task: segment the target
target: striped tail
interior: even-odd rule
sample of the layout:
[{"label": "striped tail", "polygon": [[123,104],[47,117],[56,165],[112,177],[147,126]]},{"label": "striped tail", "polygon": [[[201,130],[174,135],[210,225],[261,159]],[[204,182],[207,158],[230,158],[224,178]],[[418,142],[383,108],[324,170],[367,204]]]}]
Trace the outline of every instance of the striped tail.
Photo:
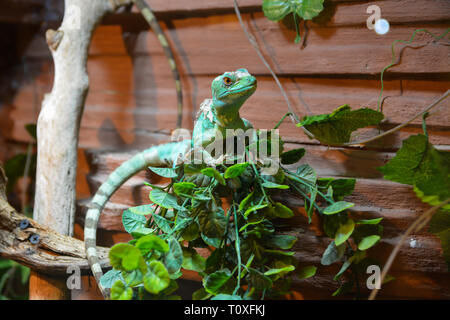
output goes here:
[{"label": "striped tail", "polygon": [[86,215],[84,231],[84,237],[86,253],[92,271],[102,295],[108,299],[108,290],[100,284],[100,279],[103,274],[96,248],[96,234],[98,222],[102,211],[105,205],[109,199],[120,186],[137,173],[149,166],[160,167],[171,166],[180,154],[185,154],[191,146],[191,140],[183,140],[183,141],[170,143],[152,147],[136,155],[121,165],[110,174],[108,178],[100,187],[88,207],[89,207]]},{"label": "striped tail", "polygon": [[170,66],[175,82],[176,87],[178,104],[177,109],[177,128],[181,128],[182,123],[183,109],[183,98],[180,77],[178,69],[175,61],[173,52],[156,18],[151,9],[148,5],[145,0],[133,0],[135,4],[141,13],[152,29],[156,34],[158,39],[164,50],[166,56],[169,62]]}]

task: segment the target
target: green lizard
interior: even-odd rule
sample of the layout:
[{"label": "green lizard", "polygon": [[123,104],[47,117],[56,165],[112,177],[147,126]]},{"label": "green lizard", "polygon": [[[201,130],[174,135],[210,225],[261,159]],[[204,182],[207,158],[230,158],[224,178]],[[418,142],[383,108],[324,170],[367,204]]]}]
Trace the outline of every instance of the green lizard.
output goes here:
[{"label": "green lizard", "polygon": [[[176,127],[181,128],[182,123],[183,103],[183,99],[182,90],[179,72],[177,66],[172,49],[170,47],[166,37],[153,12],[145,0],[131,0],[136,6],[153,31],[155,32],[159,41],[163,48],[165,54],[169,63],[175,83],[176,87],[177,97],[177,120]],[[118,7],[125,4],[130,3],[130,0],[111,0],[115,7]]]},{"label": "green lizard", "polygon": [[257,85],[256,79],[245,69],[239,69],[234,72],[226,72],[212,81],[212,99],[206,99],[202,104],[194,127],[192,139],[155,146],[141,152],[125,162],[112,172],[107,179],[100,187],[89,205],[86,216],[84,233],[86,252],[89,263],[98,285],[104,297],[107,298],[107,290],[101,286],[99,278],[103,275],[96,249],[96,234],[99,217],[106,203],[115,191],[132,176],[149,166],[157,167],[172,166],[176,165],[182,156],[197,148],[203,149],[214,142],[218,132],[224,137],[227,129],[239,129],[246,130],[253,127],[250,122],[240,117],[239,110],[246,100],[255,92]]}]

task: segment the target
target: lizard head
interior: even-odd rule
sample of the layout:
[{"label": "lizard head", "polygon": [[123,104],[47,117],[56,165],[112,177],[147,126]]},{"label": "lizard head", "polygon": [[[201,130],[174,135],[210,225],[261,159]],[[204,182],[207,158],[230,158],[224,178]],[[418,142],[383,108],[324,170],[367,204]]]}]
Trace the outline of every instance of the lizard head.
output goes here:
[{"label": "lizard head", "polygon": [[254,93],[257,87],[257,83],[256,78],[249,73],[246,69],[239,69],[233,72],[226,72],[212,81],[212,96],[217,112],[220,108],[221,113],[233,113],[238,112],[243,103]]}]

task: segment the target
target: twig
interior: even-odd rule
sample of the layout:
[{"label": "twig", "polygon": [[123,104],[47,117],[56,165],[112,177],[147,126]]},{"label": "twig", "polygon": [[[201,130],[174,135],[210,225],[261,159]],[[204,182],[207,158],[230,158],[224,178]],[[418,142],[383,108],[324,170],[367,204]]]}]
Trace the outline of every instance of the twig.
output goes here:
[{"label": "twig", "polygon": [[[450,198],[438,205],[433,207],[417,218],[404,233],[399,241],[392,251],[385,265],[381,274],[380,284],[382,284],[390,268],[402,245],[408,236],[414,231],[419,231],[431,218],[435,211],[450,203]],[[369,297],[369,300],[374,300],[379,290],[380,289],[373,289]]]}]

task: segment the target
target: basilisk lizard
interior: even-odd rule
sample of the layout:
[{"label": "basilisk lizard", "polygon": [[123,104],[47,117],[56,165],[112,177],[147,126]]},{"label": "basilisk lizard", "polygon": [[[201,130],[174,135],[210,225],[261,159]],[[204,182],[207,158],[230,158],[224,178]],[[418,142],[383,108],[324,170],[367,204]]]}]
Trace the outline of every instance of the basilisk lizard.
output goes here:
[{"label": "basilisk lizard", "polygon": [[201,148],[202,150],[215,141],[218,132],[224,138],[227,129],[241,129],[245,131],[252,128],[252,124],[247,120],[240,117],[239,110],[246,100],[255,92],[257,85],[256,79],[245,69],[239,69],[234,72],[226,72],[212,81],[212,99],[206,99],[202,104],[194,127],[192,139],[175,142],[154,146],[137,154],[114,170],[100,187],[90,203],[86,216],[84,233],[86,252],[92,272],[103,295],[107,299],[107,291],[100,283],[100,279],[103,274],[96,251],[96,234],[99,217],[106,203],[115,191],[132,176],[149,166],[156,167],[172,166],[176,165],[180,158],[194,149]]}]

